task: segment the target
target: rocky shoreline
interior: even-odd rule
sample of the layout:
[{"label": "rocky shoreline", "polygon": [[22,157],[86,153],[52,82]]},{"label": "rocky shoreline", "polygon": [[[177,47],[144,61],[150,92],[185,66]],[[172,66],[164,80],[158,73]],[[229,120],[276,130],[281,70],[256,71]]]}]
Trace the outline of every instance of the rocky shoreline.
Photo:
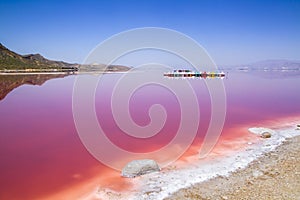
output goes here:
[{"label": "rocky shoreline", "polygon": [[217,200],[236,199],[291,199],[295,200],[300,198],[300,136],[296,136],[291,138],[287,138],[283,143],[274,150],[265,154],[252,162],[246,168],[235,171],[229,176],[220,176],[201,183],[198,183],[190,187],[182,189],[172,194],[164,200],[195,199],[206,199],[204,200],[212,199]]}]

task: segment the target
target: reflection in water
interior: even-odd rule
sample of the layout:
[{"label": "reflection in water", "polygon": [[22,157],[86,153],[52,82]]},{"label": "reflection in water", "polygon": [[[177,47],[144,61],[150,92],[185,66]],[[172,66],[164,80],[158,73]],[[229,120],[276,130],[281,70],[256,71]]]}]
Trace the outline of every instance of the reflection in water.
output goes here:
[{"label": "reflection in water", "polygon": [[[127,190],[131,183],[127,179],[123,179],[119,176],[119,172],[109,169],[93,158],[81,143],[74,124],[72,112],[72,93],[75,76],[70,76],[60,79],[54,79],[44,84],[48,79],[63,77],[67,75],[56,75],[0,76],[1,89],[0,114],[0,199],[53,199],[79,199],[69,194],[65,197],[59,196],[60,192],[69,191],[75,193],[88,186],[93,180],[100,189],[104,187],[120,190]],[[226,121],[219,144],[229,146],[218,150],[222,152],[225,148],[236,148],[234,141],[252,136],[247,132],[239,127],[263,126],[265,121],[272,121],[291,116],[300,115],[300,95],[296,92],[300,83],[300,79],[292,77],[284,79],[267,79],[245,73],[228,73],[228,78],[223,79],[226,91],[227,101]],[[149,85],[141,88],[134,93],[129,103],[129,108],[132,119],[140,126],[148,125],[151,119],[148,112],[151,105],[158,104],[163,105],[168,115],[164,128],[156,135],[146,140],[131,137],[123,133],[114,121],[111,109],[111,95],[115,84],[122,74],[105,74],[95,93],[95,107],[98,120],[110,140],[116,145],[125,150],[137,152],[146,152],[158,149],[170,142],[176,133],[179,126],[181,110],[175,96],[169,91],[157,85]],[[196,79],[189,79],[197,97],[200,109],[200,119],[198,132],[192,147],[186,155],[196,154],[210,122],[211,114],[210,94],[204,81],[212,82],[216,79]],[[12,90],[23,84],[42,85],[39,87],[22,87]],[[171,82],[181,82],[183,79],[165,79]],[[123,158],[112,157],[117,163]],[[95,76],[83,75],[78,75],[93,78]],[[110,151],[102,153],[112,155]],[[4,99],[8,92],[12,93]]]},{"label": "reflection in water", "polygon": [[69,74],[39,74],[35,75],[29,74],[31,75],[0,75],[0,101],[4,99],[8,93],[9,93],[16,88],[24,84],[37,85],[41,85],[47,81],[48,80],[56,78],[62,78],[68,75]]}]

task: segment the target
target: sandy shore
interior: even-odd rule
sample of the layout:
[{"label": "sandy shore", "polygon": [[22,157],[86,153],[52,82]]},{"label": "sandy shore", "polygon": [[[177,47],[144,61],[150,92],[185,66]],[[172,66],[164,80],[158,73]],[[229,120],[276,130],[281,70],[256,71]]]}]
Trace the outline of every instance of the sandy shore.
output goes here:
[{"label": "sandy shore", "polygon": [[213,179],[200,183],[199,183],[187,188],[181,189],[169,196],[166,200],[175,199],[211,199],[215,200],[219,199],[223,200],[230,199],[273,199],[271,200],[280,199],[300,199],[300,135],[292,138],[288,138],[279,146],[274,150],[265,154],[261,157],[251,162],[249,166],[243,169],[234,172],[229,176],[219,176]]}]

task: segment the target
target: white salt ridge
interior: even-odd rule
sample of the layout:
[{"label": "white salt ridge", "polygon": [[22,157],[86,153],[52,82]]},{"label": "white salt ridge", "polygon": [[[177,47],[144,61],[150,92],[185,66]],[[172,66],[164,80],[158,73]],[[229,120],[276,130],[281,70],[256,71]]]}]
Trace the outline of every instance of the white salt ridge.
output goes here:
[{"label": "white salt ridge", "polygon": [[[300,131],[295,129],[273,130],[259,127],[261,128],[250,128],[249,131],[255,134],[260,134],[264,132],[270,132],[273,137],[266,139],[261,139],[256,144],[248,143],[249,146],[243,151],[236,152],[221,158],[213,158],[209,161],[205,160],[200,160],[193,164],[193,166],[188,168],[168,171],[164,172],[165,171],[150,174],[139,177],[137,182],[139,182],[139,189],[136,188],[128,194],[115,193],[114,195],[110,192],[108,197],[111,199],[128,199],[138,200],[142,199],[149,200],[159,200],[164,198],[182,188],[185,188],[197,183],[219,176],[229,176],[233,172],[239,169],[245,168],[249,163],[261,156],[265,153],[273,150],[287,138],[288,138],[300,135]],[[102,198],[106,199],[104,194],[102,193]]]}]

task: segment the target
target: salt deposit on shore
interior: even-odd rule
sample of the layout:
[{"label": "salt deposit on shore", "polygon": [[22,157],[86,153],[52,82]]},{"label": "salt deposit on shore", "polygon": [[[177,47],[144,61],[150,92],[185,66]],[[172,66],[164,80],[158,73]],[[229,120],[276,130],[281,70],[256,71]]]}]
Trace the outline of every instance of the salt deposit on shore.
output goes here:
[{"label": "salt deposit on shore", "polygon": [[[244,148],[238,150],[226,152],[222,155],[217,156],[211,155],[204,159],[201,159],[194,157],[189,158],[189,166],[185,167],[177,168],[176,164],[165,169],[160,172],[144,175],[132,180],[135,186],[129,191],[125,193],[124,192],[120,193],[115,191],[104,189],[98,190],[94,196],[100,199],[145,199],[149,200],[164,199],[180,189],[189,187],[197,183],[203,182],[212,178],[221,176],[226,177],[235,171],[240,170],[246,167],[253,161],[257,159],[266,153],[272,151],[283,142],[286,138],[290,138],[295,136],[300,135],[300,131],[295,129],[296,125],[292,127],[286,127],[274,130],[266,128],[249,128],[250,134],[258,134],[254,141],[248,141],[246,144],[244,140],[242,141]],[[259,136],[262,132],[270,132],[272,136],[271,138],[264,139]]]},{"label": "salt deposit on shore", "polygon": [[205,199],[224,200],[228,199],[232,200],[249,199],[265,199],[280,200],[284,199],[295,200],[299,200],[300,194],[300,160],[299,156],[300,152],[300,135],[292,138],[288,138],[279,146],[274,150],[265,154],[249,164],[246,168],[232,172],[229,177],[222,176],[200,183],[194,185],[190,187],[181,189],[164,200],[175,200],[188,199],[192,200]]}]

